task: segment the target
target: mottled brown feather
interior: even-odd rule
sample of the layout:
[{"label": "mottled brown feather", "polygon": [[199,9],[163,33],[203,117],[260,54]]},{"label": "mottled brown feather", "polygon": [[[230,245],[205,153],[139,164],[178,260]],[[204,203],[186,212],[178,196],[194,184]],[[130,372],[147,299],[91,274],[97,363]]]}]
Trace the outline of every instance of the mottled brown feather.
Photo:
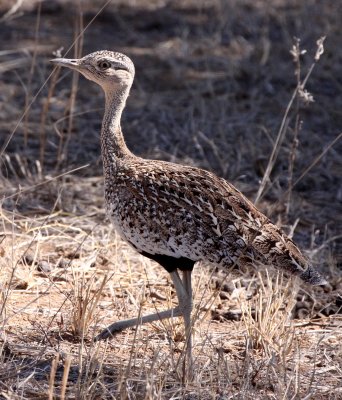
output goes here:
[{"label": "mottled brown feather", "polygon": [[162,254],[178,257],[186,257],[196,261],[200,260],[210,262],[222,268],[226,268],[240,262],[240,256],[246,256],[300,276],[310,267],[308,261],[293,242],[230,183],[205,170],[161,161],[147,160],[133,156],[123,162],[118,162],[116,175],[111,175],[110,184],[106,186],[106,199],[109,215],[125,239],[134,245],[137,250],[146,251],[152,254]]},{"label": "mottled brown feather", "polygon": [[[176,261],[182,262],[186,269],[192,264],[190,260],[210,262],[223,269],[243,262],[246,258],[260,261],[299,276],[304,280],[312,284],[325,284],[324,280],[309,264],[308,260],[291,240],[230,183],[208,171],[192,167],[167,162],[143,159],[135,156],[127,149],[121,130],[121,115],[134,78],[134,66],[131,60],[123,54],[106,51],[93,53],[78,60],[56,59],[54,63],[78,70],[87,78],[99,84],[105,92],[106,104],[101,133],[101,144],[105,181],[105,195],[107,211],[116,228],[123,238],[142,254],[149,256],[156,260],[167,260],[168,270],[171,260],[175,259],[174,268],[182,268]],[[103,61],[110,68],[102,68]]]}]

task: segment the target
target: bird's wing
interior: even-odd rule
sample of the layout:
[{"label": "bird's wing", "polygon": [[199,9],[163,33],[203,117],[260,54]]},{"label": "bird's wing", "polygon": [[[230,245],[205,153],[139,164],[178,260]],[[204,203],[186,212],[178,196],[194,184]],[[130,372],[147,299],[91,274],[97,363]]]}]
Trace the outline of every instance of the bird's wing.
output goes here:
[{"label": "bird's wing", "polygon": [[[175,247],[180,246],[182,236],[186,235],[189,245],[194,247],[197,252],[201,252],[198,246],[206,247],[206,254],[210,254],[210,248],[222,253],[220,257],[238,255],[245,252],[278,268],[300,276],[304,279],[313,283],[318,282],[318,273],[314,274],[306,258],[290,238],[276,226],[263,214],[239,191],[227,181],[206,170],[160,161],[140,162],[134,169],[136,175],[133,180],[139,187],[134,188],[134,196],[140,196],[142,203],[151,213],[145,222],[152,224],[151,229],[160,230],[160,235],[165,235],[166,240],[170,242],[170,231],[175,240],[171,243]],[[207,260],[218,263],[217,259],[212,258]]]}]

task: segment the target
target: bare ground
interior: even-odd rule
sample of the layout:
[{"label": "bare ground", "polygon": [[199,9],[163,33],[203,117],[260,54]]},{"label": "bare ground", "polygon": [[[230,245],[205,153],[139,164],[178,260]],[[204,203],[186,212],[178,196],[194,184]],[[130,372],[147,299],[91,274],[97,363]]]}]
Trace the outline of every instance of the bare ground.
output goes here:
[{"label": "bare ground", "polygon": [[[98,15],[101,2],[82,2],[81,7],[69,1],[39,3],[27,1],[7,15],[13,2],[1,2],[0,43],[0,89],[1,167],[0,306],[0,399],[37,398],[98,399],[109,398],[150,399],[342,399],[341,292],[341,143],[335,140],[341,132],[342,84],[340,69],[342,54],[340,22],[341,6],[336,1],[189,1],[124,3],[112,2]],[[225,279],[222,289],[208,266],[198,265],[195,271],[195,381],[184,381],[182,368],[183,332],[181,320],[156,323],[123,332],[107,343],[93,344],[92,339],[106,323],[167,308],[177,300],[167,274],[157,265],[137,255],[118,239],[104,215],[99,140],[103,98],[97,86],[62,71],[52,76],[48,61],[60,47],[69,48],[77,34],[91,22],[77,43],[83,54],[104,48],[125,52],[136,62],[136,79],[124,116],[123,126],[130,149],[144,157],[165,159],[207,168],[235,183],[250,199],[255,199],[273,149],[279,151],[259,207],[296,239],[330,283],[324,288],[311,288],[264,270],[235,271]],[[296,36],[307,53],[300,56],[301,77],[305,76],[315,57],[317,39],[325,35],[324,52],[309,78],[302,98],[295,101],[285,122],[284,140],[276,146],[278,130],[296,84],[296,65],[290,52]],[[314,102],[304,103],[309,94],[313,94]]]}]

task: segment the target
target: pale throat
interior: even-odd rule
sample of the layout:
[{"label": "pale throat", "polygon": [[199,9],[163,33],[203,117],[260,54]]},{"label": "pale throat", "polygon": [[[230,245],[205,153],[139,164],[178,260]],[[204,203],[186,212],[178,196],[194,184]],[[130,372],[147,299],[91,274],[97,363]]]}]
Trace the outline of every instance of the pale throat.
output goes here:
[{"label": "pale throat", "polygon": [[101,136],[101,144],[103,163],[107,164],[111,162],[116,158],[122,158],[127,155],[131,154],[126,145],[121,129],[121,117],[129,92],[130,87],[125,87],[125,88],[113,90],[107,89],[105,91],[105,111],[102,123]]}]

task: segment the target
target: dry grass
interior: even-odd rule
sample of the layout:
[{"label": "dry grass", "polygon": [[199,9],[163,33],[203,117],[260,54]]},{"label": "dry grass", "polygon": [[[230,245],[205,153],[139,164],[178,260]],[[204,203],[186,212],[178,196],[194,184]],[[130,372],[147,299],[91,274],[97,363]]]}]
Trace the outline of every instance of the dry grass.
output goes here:
[{"label": "dry grass", "polygon": [[[340,246],[342,236],[336,219],[341,209],[339,179],[342,93],[339,69],[342,48],[338,5],[332,1],[274,1],[225,1],[201,2],[188,0],[165,5],[162,1],[127,3],[72,2],[1,2],[1,31],[0,73],[5,75],[0,84],[1,169],[0,248],[0,399],[25,399],[338,399],[342,397],[341,296]],[[177,299],[166,271],[135,253],[117,237],[104,215],[98,137],[103,103],[99,89],[74,75],[71,82],[64,72],[52,75],[47,59],[63,45],[66,49],[75,40],[70,57],[101,48],[114,48],[131,54],[137,67],[136,81],[124,117],[126,136],[131,148],[140,155],[202,166],[234,181],[249,197],[258,199],[260,207],[299,242],[331,283],[325,289],[305,287],[270,270],[239,270],[223,277],[214,275],[206,265],[195,268],[195,376],[193,382],[184,381],[181,361],[184,341],[182,320],[178,319],[150,324],[125,331],[106,343],[93,343],[93,337],[111,322],[174,306]],[[316,40],[327,35],[322,55]]]}]

